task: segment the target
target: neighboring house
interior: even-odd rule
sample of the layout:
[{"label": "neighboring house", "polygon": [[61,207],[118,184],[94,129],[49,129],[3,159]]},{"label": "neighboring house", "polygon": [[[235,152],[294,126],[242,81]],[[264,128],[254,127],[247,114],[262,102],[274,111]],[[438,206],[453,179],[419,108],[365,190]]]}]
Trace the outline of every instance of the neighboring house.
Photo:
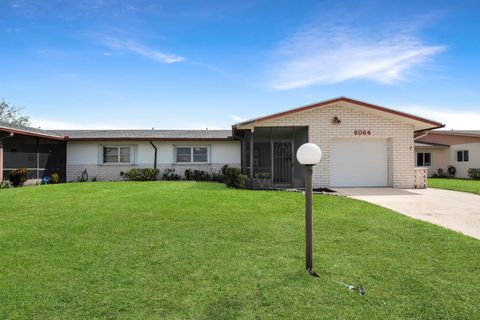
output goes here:
[{"label": "neighboring house", "polygon": [[0,156],[4,155],[0,170],[6,177],[13,168],[25,167],[30,170],[30,178],[38,179],[53,172],[59,172],[65,181],[75,181],[86,168],[90,178],[95,177],[99,180],[120,180],[120,172],[133,167],[156,167],[161,170],[173,167],[180,175],[188,168],[217,172],[223,165],[240,167],[249,177],[249,186],[254,188],[263,187],[303,187],[304,171],[296,160],[295,153],[300,145],[307,142],[316,143],[322,149],[323,157],[319,165],[314,167],[314,187],[380,187],[411,188],[415,187],[414,146],[414,135],[443,126],[441,123],[352,99],[341,97],[236,124],[229,130],[46,130],[23,128],[0,124]]},{"label": "neighboring house", "polygon": [[416,138],[415,149],[416,156],[415,163],[418,166],[429,167],[429,176],[442,172],[446,175],[449,166],[456,167],[456,177],[461,178],[468,178],[468,169],[473,168],[480,168],[480,130],[435,130],[422,135]]}]

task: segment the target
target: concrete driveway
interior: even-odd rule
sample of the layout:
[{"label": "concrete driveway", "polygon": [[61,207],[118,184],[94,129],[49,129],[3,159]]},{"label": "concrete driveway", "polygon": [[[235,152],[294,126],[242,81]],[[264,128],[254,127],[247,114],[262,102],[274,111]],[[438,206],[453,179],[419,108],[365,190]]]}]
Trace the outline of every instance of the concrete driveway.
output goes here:
[{"label": "concrete driveway", "polygon": [[468,193],[431,188],[427,189],[415,189],[411,190],[383,188],[336,188],[334,190],[341,194],[348,196],[352,198],[362,200],[385,207],[414,218],[432,223],[457,231],[475,238],[480,239],[480,196]]}]

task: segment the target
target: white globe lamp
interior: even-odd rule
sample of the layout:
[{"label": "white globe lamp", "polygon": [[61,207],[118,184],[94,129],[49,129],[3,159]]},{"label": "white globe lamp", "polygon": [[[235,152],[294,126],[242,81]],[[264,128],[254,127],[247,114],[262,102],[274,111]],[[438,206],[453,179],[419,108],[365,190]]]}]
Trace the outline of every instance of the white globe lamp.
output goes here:
[{"label": "white globe lamp", "polygon": [[302,145],[301,145],[297,151],[297,158],[299,163],[303,165],[314,165],[319,163],[321,159],[322,155],[321,149],[316,144],[312,143],[306,143]]}]

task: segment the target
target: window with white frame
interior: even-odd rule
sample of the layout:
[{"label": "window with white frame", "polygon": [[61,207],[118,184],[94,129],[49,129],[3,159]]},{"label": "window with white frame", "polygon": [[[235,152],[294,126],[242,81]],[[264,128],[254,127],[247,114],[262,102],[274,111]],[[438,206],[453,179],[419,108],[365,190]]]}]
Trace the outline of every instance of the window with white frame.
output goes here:
[{"label": "window with white frame", "polygon": [[131,163],[131,147],[129,146],[104,146],[103,149],[103,163],[106,164],[127,164]]},{"label": "window with white frame", "polygon": [[469,160],[469,151],[467,150],[460,150],[458,151],[457,152],[457,162],[468,162]]},{"label": "window with white frame", "polygon": [[427,167],[431,166],[431,153],[424,153],[421,152],[417,153],[417,166],[423,167]]},{"label": "window with white frame", "polygon": [[175,146],[175,161],[178,163],[209,163],[209,146]]}]

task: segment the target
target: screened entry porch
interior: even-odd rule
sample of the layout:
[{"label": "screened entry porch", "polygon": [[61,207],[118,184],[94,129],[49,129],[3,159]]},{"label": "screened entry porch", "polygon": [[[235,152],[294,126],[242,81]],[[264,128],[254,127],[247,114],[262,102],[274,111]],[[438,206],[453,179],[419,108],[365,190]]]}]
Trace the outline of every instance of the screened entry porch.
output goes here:
[{"label": "screened entry porch", "polygon": [[249,188],[258,189],[283,188],[299,188],[304,187],[304,168],[298,162],[295,155],[297,150],[300,146],[308,141],[308,127],[255,127],[253,131],[239,131],[236,133],[242,140],[242,170],[249,178],[247,185]]}]

